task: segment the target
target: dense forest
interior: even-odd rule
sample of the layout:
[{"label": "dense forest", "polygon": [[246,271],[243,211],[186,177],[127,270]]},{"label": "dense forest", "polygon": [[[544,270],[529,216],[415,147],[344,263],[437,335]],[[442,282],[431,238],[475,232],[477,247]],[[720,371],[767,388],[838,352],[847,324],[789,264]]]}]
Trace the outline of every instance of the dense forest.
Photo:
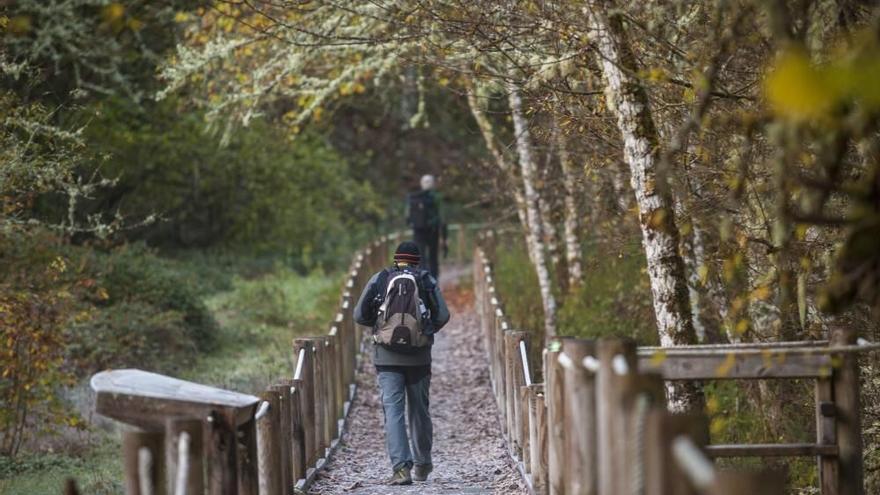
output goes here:
[{"label": "dense forest", "polygon": [[[265,374],[260,347],[249,358],[262,362],[236,376],[217,372],[211,361],[254,333],[266,337],[266,348],[328,319],[327,302],[353,249],[374,235],[402,227],[404,196],[425,172],[438,176],[450,221],[498,227],[499,286],[510,302],[512,320],[538,337],[624,335],[652,345],[818,340],[836,326],[854,326],[867,341],[880,338],[880,6],[857,0],[587,2],[414,0],[354,2],[267,0],[0,0],[0,342],[0,488],[22,486],[52,469],[104,470],[72,459],[105,442],[81,397],[86,377],[98,369],[136,365],[245,388]],[[802,428],[813,404],[802,383],[736,387],[715,385],[676,387],[673,405],[707,410],[715,438],[777,439],[815,434]],[[867,492],[880,490],[880,379],[875,356],[862,358]],[[807,494],[816,477],[809,462],[790,466],[791,478]],[[118,493],[119,483],[96,474],[91,493]]]}]

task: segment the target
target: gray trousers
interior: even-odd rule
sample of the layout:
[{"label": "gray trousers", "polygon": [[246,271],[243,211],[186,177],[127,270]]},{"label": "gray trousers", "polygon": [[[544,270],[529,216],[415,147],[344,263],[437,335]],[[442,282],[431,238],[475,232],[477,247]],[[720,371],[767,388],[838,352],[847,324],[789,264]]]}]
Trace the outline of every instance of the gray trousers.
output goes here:
[{"label": "gray trousers", "polygon": [[[430,365],[426,366],[377,366],[378,381],[384,413],[384,426],[386,451],[389,456],[393,471],[414,465],[432,465],[431,456],[433,437],[433,428],[429,410]],[[409,435],[407,435],[407,422],[409,426]]]}]

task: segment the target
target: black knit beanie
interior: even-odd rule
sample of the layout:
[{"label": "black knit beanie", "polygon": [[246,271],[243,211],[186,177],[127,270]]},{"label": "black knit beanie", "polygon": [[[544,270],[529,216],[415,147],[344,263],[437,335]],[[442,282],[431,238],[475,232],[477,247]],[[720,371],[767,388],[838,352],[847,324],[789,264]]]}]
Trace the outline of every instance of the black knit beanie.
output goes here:
[{"label": "black knit beanie", "polygon": [[420,262],[420,252],[417,244],[411,241],[405,241],[400,243],[395,252],[393,261],[405,263],[412,265],[418,265]]}]

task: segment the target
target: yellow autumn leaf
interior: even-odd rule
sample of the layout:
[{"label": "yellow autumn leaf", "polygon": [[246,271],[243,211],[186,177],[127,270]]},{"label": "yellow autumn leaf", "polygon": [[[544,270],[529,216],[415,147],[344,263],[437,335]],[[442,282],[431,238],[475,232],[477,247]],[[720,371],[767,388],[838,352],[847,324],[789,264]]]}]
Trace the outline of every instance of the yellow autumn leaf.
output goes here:
[{"label": "yellow autumn leaf", "polygon": [[769,286],[758,286],[751,292],[750,297],[753,301],[762,301],[767,299],[771,295],[771,290]]},{"label": "yellow autumn leaf", "polygon": [[697,270],[701,286],[705,286],[708,280],[709,274],[709,267],[705,264],[700,266]]},{"label": "yellow autumn leaf", "polygon": [[716,371],[717,375],[722,378],[727,376],[730,373],[734,366],[736,361],[735,354],[729,353],[725,359],[718,367]]},{"label": "yellow autumn leaf", "polygon": [[768,100],[773,108],[779,115],[796,120],[806,120],[819,118],[827,114],[833,105],[836,97],[833,86],[829,84],[823,72],[812,66],[808,56],[803,51],[793,50],[781,55],[775,66],[768,75],[765,82],[765,92]]},{"label": "yellow autumn leaf", "polygon": [[125,12],[125,8],[120,2],[114,2],[107,5],[102,8],[101,15],[104,21],[108,23],[116,23],[124,16]]}]

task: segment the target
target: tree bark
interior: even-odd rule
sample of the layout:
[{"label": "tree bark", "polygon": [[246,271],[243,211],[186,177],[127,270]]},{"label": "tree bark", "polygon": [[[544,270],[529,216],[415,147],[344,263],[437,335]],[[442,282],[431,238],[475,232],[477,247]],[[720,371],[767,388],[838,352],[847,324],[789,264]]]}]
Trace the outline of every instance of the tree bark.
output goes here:
[{"label": "tree bark", "polygon": [[532,139],[522,107],[522,99],[518,88],[514,85],[510,85],[508,89],[508,98],[512,115],[516,139],[516,143],[525,198],[525,208],[528,221],[528,227],[526,232],[527,242],[531,247],[533,262],[538,279],[544,312],[545,330],[545,339],[556,335],[556,301],[552,290],[552,286],[542,234],[542,225],[538,202],[539,198],[535,183],[537,175],[536,166],[532,151]]},{"label": "tree bark", "polygon": [[568,279],[568,285],[571,290],[577,287],[583,282],[582,257],[582,247],[579,235],[580,229],[580,212],[577,199],[579,191],[578,182],[578,173],[569,153],[565,137],[558,125],[554,122],[553,132],[557,147],[562,171],[565,192],[564,199],[564,239]]},{"label": "tree bark", "polygon": [[[679,232],[675,221],[674,200],[668,187],[660,187],[657,169],[660,161],[658,133],[651,115],[647,93],[641,83],[633,76],[638,70],[619,16],[606,17],[607,2],[597,1],[585,9],[598,53],[597,62],[601,69],[606,86],[606,96],[609,107],[614,111],[623,142],[624,158],[630,169],[631,183],[639,210],[639,216],[661,346],[669,346],[693,344],[697,343],[688,296],[688,287],[682,258],[679,253]],[[693,408],[701,404],[702,395],[698,387],[676,387],[671,404]]]}]

